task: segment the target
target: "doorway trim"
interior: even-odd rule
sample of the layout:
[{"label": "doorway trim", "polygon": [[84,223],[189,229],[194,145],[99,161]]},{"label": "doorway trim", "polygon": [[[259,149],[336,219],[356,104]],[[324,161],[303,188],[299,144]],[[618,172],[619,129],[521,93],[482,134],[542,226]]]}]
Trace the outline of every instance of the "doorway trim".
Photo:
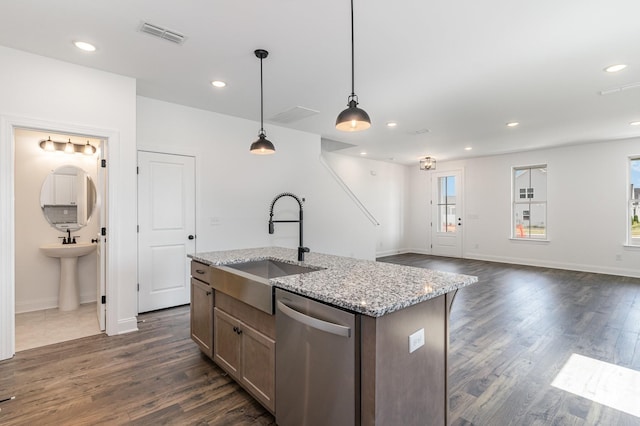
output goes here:
[{"label": "doorway trim", "polygon": [[[108,145],[107,156],[107,163],[112,171],[117,163],[120,149],[119,132],[114,130],[41,120],[26,117],[0,116],[0,360],[12,358],[15,353],[15,217],[14,213],[15,181],[15,128],[82,135],[102,139]],[[109,304],[106,314],[106,334],[111,335],[118,334],[117,303],[118,286],[109,278],[117,276],[117,257],[114,249],[115,233],[110,230],[110,242],[107,246],[107,261],[106,297]],[[113,202],[107,202],[107,221],[112,224],[117,214]],[[113,194],[117,193],[116,182],[110,181],[107,194],[101,194],[108,200],[114,200]]]}]

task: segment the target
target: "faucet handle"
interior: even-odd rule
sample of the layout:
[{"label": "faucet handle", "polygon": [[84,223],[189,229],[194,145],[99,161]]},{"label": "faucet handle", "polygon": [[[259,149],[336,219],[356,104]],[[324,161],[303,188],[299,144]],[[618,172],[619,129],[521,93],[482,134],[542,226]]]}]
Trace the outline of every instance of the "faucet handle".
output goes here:
[{"label": "faucet handle", "polygon": [[66,237],[58,237],[58,238],[63,240],[62,243],[64,245],[68,244]]}]

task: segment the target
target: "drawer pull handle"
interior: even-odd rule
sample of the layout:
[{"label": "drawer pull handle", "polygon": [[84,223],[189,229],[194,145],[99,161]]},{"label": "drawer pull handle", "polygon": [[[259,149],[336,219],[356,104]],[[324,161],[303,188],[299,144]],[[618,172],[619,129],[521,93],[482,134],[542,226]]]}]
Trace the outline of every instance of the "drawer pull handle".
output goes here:
[{"label": "drawer pull handle", "polygon": [[200,269],[196,269],[196,273],[201,274],[205,274],[205,271]]},{"label": "drawer pull handle", "polygon": [[212,291],[207,291],[206,294],[208,296],[212,294]]}]

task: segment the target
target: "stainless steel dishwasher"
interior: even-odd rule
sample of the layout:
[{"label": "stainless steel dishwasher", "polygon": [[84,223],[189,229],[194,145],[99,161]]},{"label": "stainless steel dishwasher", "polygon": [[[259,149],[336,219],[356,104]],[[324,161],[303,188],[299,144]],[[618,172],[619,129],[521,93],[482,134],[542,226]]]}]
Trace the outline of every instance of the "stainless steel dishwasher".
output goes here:
[{"label": "stainless steel dishwasher", "polygon": [[356,314],[332,307],[280,289],[276,289],[276,421],[279,426],[335,426],[359,424],[360,386],[359,328]]}]

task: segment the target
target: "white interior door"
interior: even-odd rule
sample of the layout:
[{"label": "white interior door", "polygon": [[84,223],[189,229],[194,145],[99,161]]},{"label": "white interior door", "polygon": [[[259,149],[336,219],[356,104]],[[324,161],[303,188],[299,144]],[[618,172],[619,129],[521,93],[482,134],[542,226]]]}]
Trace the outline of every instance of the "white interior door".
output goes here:
[{"label": "white interior door", "polygon": [[462,194],[462,170],[456,171],[444,172],[434,172],[432,176],[432,202],[431,241],[432,254],[441,256],[456,257],[462,257],[462,203],[463,199]]},{"label": "white interior door", "polygon": [[144,312],[190,303],[189,271],[187,254],[195,252],[195,157],[188,156],[140,151],[138,155],[138,244],[139,278],[138,311]]},{"label": "white interior door", "polygon": [[103,298],[106,298],[106,267],[107,263],[106,236],[101,235],[101,230],[107,228],[107,185],[108,181],[107,176],[107,168],[103,166],[106,157],[106,141],[101,141],[97,167],[97,192],[98,194],[95,213],[99,218],[99,226],[98,233],[96,237],[97,243],[97,269],[97,289],[96,293],[97,297],[97,316],[100,330],[104,331],[106,327],[106,299],[103,304]]}]

